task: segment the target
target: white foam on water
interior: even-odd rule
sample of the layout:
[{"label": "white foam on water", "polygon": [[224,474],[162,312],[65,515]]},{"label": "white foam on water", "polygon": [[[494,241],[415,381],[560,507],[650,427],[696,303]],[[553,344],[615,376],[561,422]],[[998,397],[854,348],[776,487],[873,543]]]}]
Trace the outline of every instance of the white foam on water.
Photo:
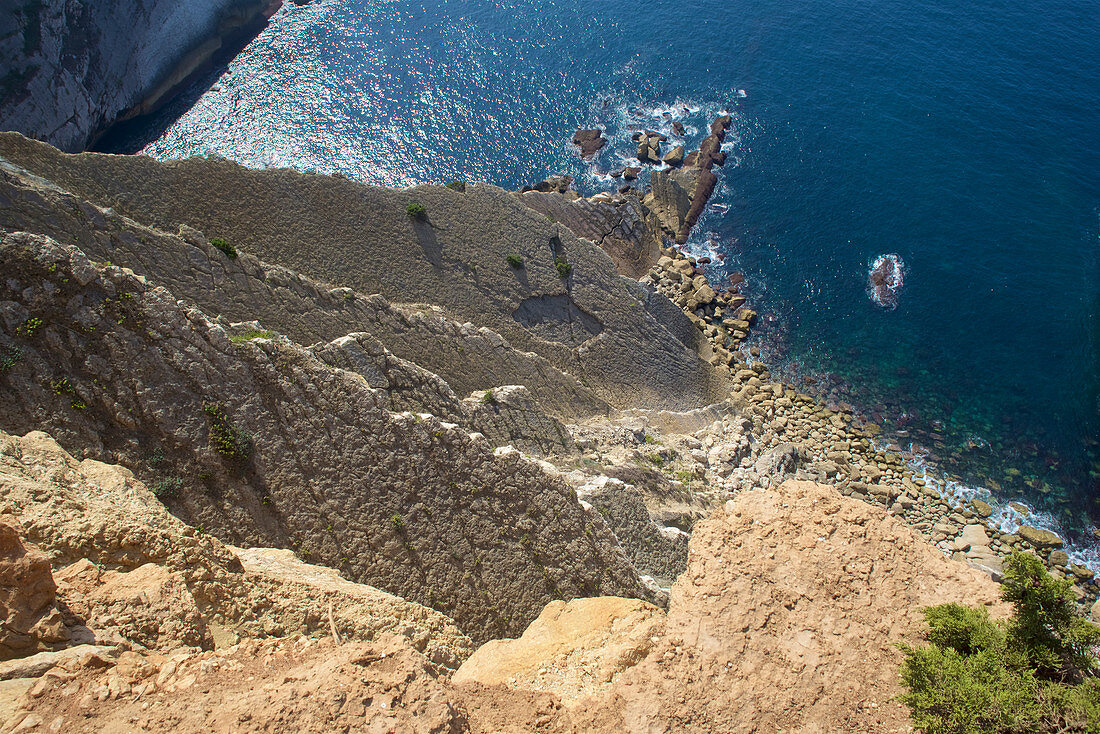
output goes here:
[{"label": "white foam on water", "polygon": [[[951,505],[959,509],[967,508],[972,500],[978,499],[985,502],[993,508],[993,514],[985,521],[990,528],[1006,534],[1016,534],[1021,526],[1025,525],[1053,532],[1065,541],[1064,549],[1071,563],[1087,567],[1100,577],[1100,541],[1076,546],[1067,540],[1067,535],[1058,519],[1051,513],[1034,509],[1026,502],[1019,500],[1002,500],[984,487],[970,485],[958,480],[942,478],[925,456],[912,451],[910,446],[911,457],[903,457],[903,463],[918,477],[922,478],[928,486],[936,488]],[[1010,506],[1010,502],[1026,508],[1028,512],[1024,513]],[[873,442],[877,451],[885,449],[886,443]],[[1094,537],[1095,527],[1090,527],[1085,535]]]}]

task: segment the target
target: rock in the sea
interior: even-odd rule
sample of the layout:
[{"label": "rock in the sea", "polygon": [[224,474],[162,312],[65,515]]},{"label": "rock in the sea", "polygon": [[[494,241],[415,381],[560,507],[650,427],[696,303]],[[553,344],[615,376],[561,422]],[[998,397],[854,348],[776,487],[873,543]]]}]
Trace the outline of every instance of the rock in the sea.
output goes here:
[{"label": "rock in the sea", "polygon": [[1063,544],[1063,540],[1057,535],[1049,530],[1041,529],[1029,526],[1021,526],[1017,532],[1018,535],[1038,549],[1043,550],[1053,548],[1061,548]]},{"label": "rock in the sea", "polygon": [[597,128],[595,129],[578,129],[573,138],[573,143],[581,149],[581,154],[583,158],[590,158],[603,147],[607,144],[608,140],[604,138],[602,129]]},{"label": "rock in the sea", "polygon": [[683,163],[684,157],[684,145],[677,145],[667,152],[663,158],[663,162],[671,166],[677,166]]},{"label": "rock in the sea", "polygon": [[685,135],[686,131],[683,125],[678,121],[672,121],[671,126],[676,135],[681,136],[681,137]]}]

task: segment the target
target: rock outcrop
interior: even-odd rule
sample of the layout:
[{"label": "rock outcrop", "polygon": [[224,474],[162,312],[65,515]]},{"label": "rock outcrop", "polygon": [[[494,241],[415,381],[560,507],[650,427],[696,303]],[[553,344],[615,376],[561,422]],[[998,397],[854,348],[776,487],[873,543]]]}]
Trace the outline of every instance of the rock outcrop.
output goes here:
[{"label": "rock outcrop", "polygon": [[177,519],[129,470],[90,459],[76,460],[45,433],[34,432],[22,437],[0,433],[0,488],[9,509],[24,524],[26,536],[38,545],[57,571],[58,596],[87,628],[72,627],[74,641],[170,649],[181,644],[205,646],[232,638],[294,635],[329,636],[335,632],[342,640],[366,640],[384,633],[398,634],[436,663],[454,668],[472,651],[471,641],[445,615],[379,590],[343,579],[336,570],[307,564],[286,550],[233,548]]},{"label": "rock outcrop", "polygon": [[11,515],[0,516],[0,660],[6,660],[59,646],[69,640],[71,636],[57,607],[56,587],[48,557],[32,544],[24,543],[21,537],[25,531]]},{"label": "rock outcrop", "polygon": [[1005,614],[1008,606],[996,604],[997,586],[986,576],[946,558],[885,512],[818,485],[791,481],[773,490],[745,492],[698,526],[687,571],[675,585],[669,613],[640,601],[607,597],[551,602],[519,638],[487,642],[449,678],[404,639],[382,634],[368,643],[305,639],[248,640],[213,651],[90,653],[66,660],[31,686],[4,724],[4,730],[45,728],[86,733],[138,726],[147,731],[201,732],[222,731],[260,732],[289,727],[296,731],[525,732],[800,732],[815,731],[908,732],[906,709],[898,702],[897,641],[916,641],[923,605],[946,602],[990,605],[994,618]]},{"label": "rock outcrop", "polygon": [[281,5],[281,0],[196,0],[186,3],[140,0],[105,3],[74,3],[51,1],[14,4],[0,17],[0,68],[5,69],[0,84],[0,130],[15,130],[70,151],[82,150],[115,121],[152,111],[194,72],[202,67],[226,44],[238,43],[262,29],[268,15]]},{"label": "rock outcrop", "polygon": [[496,451],[483,437],[428,415],[389,412],[389,400],[358,374],[331,367],[286,338],[267,333],[237,335],[129,269],[92,264],[82,252],[36,235],[4,235],[0,248],[7,278],[0,286],[0,342],[15,356],[0,380],[0,423],[18,432],[47,428],[62,444],[80,447],[94,456],[141,469],[177,515],[233,544],[290,547],[305,557],[338,568],[355,581],[372,584],[450,614],[476,640],[521,631],[550,599],[611,593],[646,598],[650,595],[610,532],[595,526],[566,482],[509,448]]}]

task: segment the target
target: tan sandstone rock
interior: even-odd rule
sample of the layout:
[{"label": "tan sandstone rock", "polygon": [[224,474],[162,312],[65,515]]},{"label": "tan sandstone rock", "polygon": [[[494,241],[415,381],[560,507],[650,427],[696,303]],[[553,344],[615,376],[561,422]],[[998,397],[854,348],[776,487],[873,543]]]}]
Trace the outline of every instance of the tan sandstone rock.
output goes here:
[{"label": "tan sandstone rock", "polygon": [[457,684],[475,682],[487,685],[505,684],[526,689],[553,691],[567,701],[608,689],[620,673],[643,659],[656,642],[664,627],[664,611],[643,601],[609,597],[593,598],[551,602],[519,639],[491,641],[482,646],[459,669],[452,680]]},{"label": "tan sandstone rock", "polygon": [[31,654],[68,639],[69,634],[56,607],[56,588],[47,556],[31,543],[22,543],[23,528],[10,516],[0,516],[0,661]]}]

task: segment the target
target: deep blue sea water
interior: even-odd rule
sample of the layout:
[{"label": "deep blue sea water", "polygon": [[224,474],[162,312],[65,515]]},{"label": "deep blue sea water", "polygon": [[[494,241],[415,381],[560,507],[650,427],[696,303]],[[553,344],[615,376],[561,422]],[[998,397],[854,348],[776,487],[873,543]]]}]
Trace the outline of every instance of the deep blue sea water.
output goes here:
[{"label": "deep blue sea water", "polygon": [[[691,250],[721,255],[719,270],[744,272],[749,300],[765,318],[755,342],[776,368],[832,401],[848,401],[888,430],[883,439],[914,450],[966,492],[990,493],[1000,503],[1019,498],[1072,526],[1086,527],[1100,515],[1100,174],[1100,4],[1092,0],[1019,1],[787,0],[668,2],[329,0],[284,12],[146,152],[163,158],[215,153],[251,165],[337,171],[367,182],[393,186],[471,178],[514,189],[560,171],[571,173],[586,194],[616,185],[604,172],[631,158],[630,131],[682,121],[695,144],[714,115],[725,109],[735,116],[720,190],[692,238]],[[867,271],[875,257],[889,252],[905,261],[905,280],[896,310],[883,310],[867,296]],[[570,141],[576,127],[604,125],[613,141],[592,164],[582,163]]]}]

